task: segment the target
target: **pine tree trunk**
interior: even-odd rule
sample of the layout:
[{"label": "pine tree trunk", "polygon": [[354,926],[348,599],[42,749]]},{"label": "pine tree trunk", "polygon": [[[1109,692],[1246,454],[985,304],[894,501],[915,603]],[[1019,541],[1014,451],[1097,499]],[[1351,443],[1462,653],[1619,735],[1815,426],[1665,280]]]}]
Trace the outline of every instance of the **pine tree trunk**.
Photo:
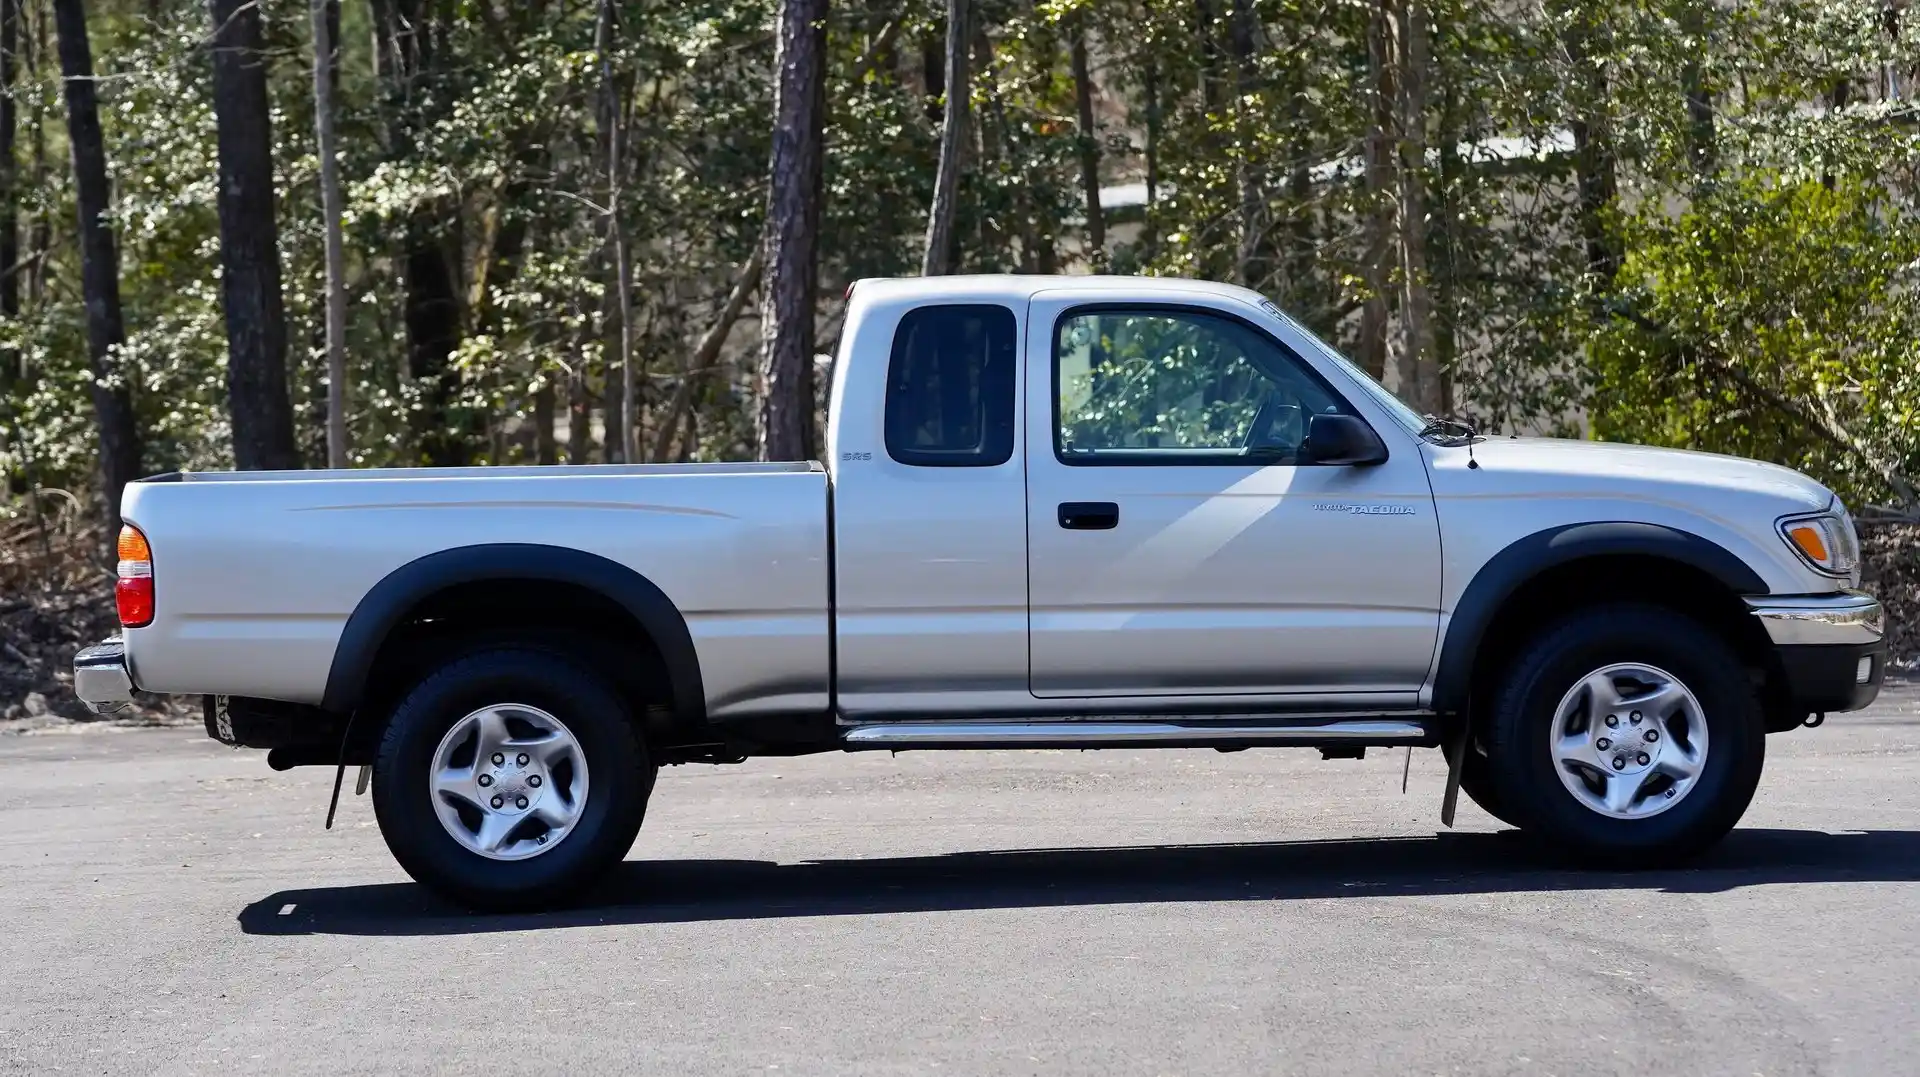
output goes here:
[{"label": "pine tree trunk", "polygon": [[1397,27],[1390,0],[1376,0],[1370,10],[1368,31],[1369,101],[1370,121],[1365,141],[1366,241],[1363,270],[1367,291],[1363,304],[1359,352],[1360,365],[1375,379],[1384,379],[1387,364],[1394,254],[1393,239],[1394,158],[1398,86],[1396,76]]},{"label": "pine tree trunk", "polygon": [[1402,399],[1422,413],[1442,412],[1441,381],[1433,332],[1426,231],[1428,226],[1424,185],[1426,94],[1425,89],[1429,63],[1424,5],[1420,0],[1403,0],[1397,13],[1401,41],[1398,184],[1399,202],[1397,217],[1401,270],[1401,343],[1399,354]]},{"label": "pine tree trunk", "polygon": [[[802,460],[812,456],[815,424],[812,374],[815,331],[816,250],[823,152],[826,0],[780,0],[769,198],[765,240],[767,244],[760,374],[764,390],[756,426],[761,460]],[[949,31],[949,89],[964,86],[964,58],[954,65]]]},{"label": "pine tree trunk", "polygon": [[325,345],[327,356],[327,465],[333,469],[349,467],[347,379],[345,335],[346,317],[346,293],[342,223],[344,209],[337,155],[334,94],[337,65],[335,39],[339,11],[338,0],[311,0],[316,145],[320,164],[319,182],[322,206],[325,265]]},{"label": "pine tree trunk", "polygon": [[[451,361],[461,336],[458,277],[447,249],[445,232],[455,221],[457,206],[436,203],[416,207],[409,212],[402,228],[402,277],[408,377],[422,388],[423,405],[413,416],[413,434],[424,462],[431,466],[457,466],[468,463],[473,424],[470,416],[453,414],[452,403],[460,378]],[[377,39],[375,54],[388,105],[387,150],[397,159],[413,151],[415,126],[429,122],[422,114],[418,83],[431,71],[436,58],[433,20],[435,12],[430,0],[373,0]]]},{"label": "pine tree trunk", "polygon": [[1584,249],[1589,292],[1593,298],[1596,318],[1605,316],[1598,306],[1613,287],[1623,259],[1608,219],[1617,197],[1616,162],[1609,118],[1608,85],[1604,67],[1592,61],[1594,27],[1584,20],[1574,26],[1567,43],[1574,78],[1575,114],[1569,126],[1573,140],[1577,206],[1577,227]]},{"label": "pine tree trunk", "polygon": [[619,90],[612,58],[614,27],[613,0],[597,0],[596,49],[601,70],[601,118],[606,161],[608,243],[615,270],[615,308],[617,315],[618,347],[619,407],[616,415],[610,408],[607,418],[608,432],[606,443],[610,462],[635,462],[637,455],[639,404],[634,367],[634,314],[632,304],[632,269],[621,209],[622,177],[624,158]]},{"label": "pine tree trunk", "polygon": [[223,303],[228,340],[228,392],[235,463],[242,470],[281,470],[301,467],[294,439],[286,370],[286,326],[277,243],[270,116],[259,7],[251,0],[209,0],[219,179],[217,195],[221,239]]},{"label": "pine tree trunk", "polygon": [[117,519],[122,489],[139,476],[141,453],[135,414],[126,380],[116,368],[115,352],[124,341],[115,238],[107,222],[109,194],[105,152],[83,0],[52,0],[67,107],[82,267],[82,291],[85,304],[92,399],[99,431],[102,492],[108,519]]},{"label": "pine tree trunk", "polygon": [[[22,0],[0,0],[0,315],[13,319],[19,315],[18,170],[16,160],[17,109],[15,96],[18,79],[18,55],[22,42],[20,20]],[[17,361],[11,354],[0,358],[0,391],[5,391],[17,374]]]},{"label": "pine tree trunk", "polygon": [[1232,108],[1234,140],[1233,152],[1241,229],[1237,255],[1237,272],[1241,285],[1256,290],[1265,290],[1272,269],[1266,232],[1265,180],[1256,143],[1256,122],[1250,114],[1249,100],[1257,91],[1254,63],[1256,20],[1251,0],[1231,0],[1228,33],[1235,101]]},{"label": "pine tree trunk", "polygon": [[1088,42],[1088,17],[1084,8],[1075,13],[1071,30],[1070,61],[1075,92],[1081,176],[1085,199],[1086,237],[1089,265],[1096,272],[1104,271],[1108,266],[1103,210],[1100,200],[1100,146],[1098,132],[1094,124],[1092,103],[1093,87],[1089,69]]},{"label": "pine tree trunk", "polygon": [[928,217],[922,273],[925,277],[950,272],[953,250],[953,232],[957,209],[958,186],[968,121],[970,85],[969,72],[969,0],[947,0],[945,67],[945,98],[934,196]]}]

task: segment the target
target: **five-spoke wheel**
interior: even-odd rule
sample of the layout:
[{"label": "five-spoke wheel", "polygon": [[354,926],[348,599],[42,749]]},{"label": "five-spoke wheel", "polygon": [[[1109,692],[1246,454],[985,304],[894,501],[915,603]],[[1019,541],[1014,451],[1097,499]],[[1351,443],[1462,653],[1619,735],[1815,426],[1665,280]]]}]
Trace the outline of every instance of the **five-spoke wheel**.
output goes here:
[{"label": "five-spoke wheel", "polygon": [[1475,735],[1485,751],[1481,774],[1501,815],[1555,848],[1587,862],[1633,867],[1668,863],[1703,849],[1731,829],[1752,798],[1764,758],[1764,721],[1746,665],[1714,628],[1668,608],[1625,603],[1582,609],[1544,627],[1513,658]]},{"label": "five-spoke wheel", "polygon": [[580,895],[624,857],[638,830],[655,773],[630,715],[632,706],[599,670],[580,656],[589,650],[531,643],[482,647],[449,661],[419,680],[392,713],[374,762],[374,801],[383,836],[396,858],[415,880],[469,907],[503,910],[549,907]]}]

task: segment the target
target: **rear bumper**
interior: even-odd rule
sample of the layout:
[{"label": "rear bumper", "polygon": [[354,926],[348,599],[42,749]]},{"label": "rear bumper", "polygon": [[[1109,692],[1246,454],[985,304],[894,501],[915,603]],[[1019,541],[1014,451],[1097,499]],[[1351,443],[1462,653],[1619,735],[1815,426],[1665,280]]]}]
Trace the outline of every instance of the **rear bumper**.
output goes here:
[{"label": "rear bumper", "polygon": [[1884,633],[1884,612],[1880,602],[1862,591],[1844,591],[1825,596],[1772,596],[1748,599],[1748,605],[1773,642],[1793,708],[1801,712],[1820,713],[1866,708],[1877,696],[1884,678],[1887,649]]},{"label": "rear bumper", "polygon": [[97,715],[111,715],[132,705],[134,686],[126,664],[123,640],[116,637],[83,649],[74,657],[74,691],[88,710]]}]

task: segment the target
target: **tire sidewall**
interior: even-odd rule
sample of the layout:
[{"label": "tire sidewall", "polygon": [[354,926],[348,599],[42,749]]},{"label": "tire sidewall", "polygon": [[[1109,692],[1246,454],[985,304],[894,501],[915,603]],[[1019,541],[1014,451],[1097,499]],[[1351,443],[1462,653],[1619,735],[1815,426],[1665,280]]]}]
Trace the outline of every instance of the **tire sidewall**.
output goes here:
[{"label": "tire sidewall", "polygon": [[[1686,855],[1721,837],[1736,822],[1752,798],[1764,760],[1765,734],[1754,692],[1737,657],[1710,629],[1684,616],[1656,608],[1627,606],[1596,610],[1576,616],[1546,634],[1520,660],[1496,707],[1494,776],[1503,806],[1518,806],[1536,831],[1581,850],[1604,855]],[[1707,728],[1707,759],[1696,785],[1678,802],[1656,815],[1637,819],[1615,819],[1589,809],[1562,785],[1551,749],[1557,710],[1566,693],[1592,672],[1616,663],[1647,664],[1675,676],[1699,701]]]},{"label": "tire sidewall", "polygon": [[[499,647],[456,657],[422,680],[396,707],[377,755],[372,783],[376,816],[391,852],[411,876],[457,900],[485,908],[549,903],[583,887],[624,856],[638,828],[654,775],[617,695],[591,671],[557,653],[522,647]],[[579,744],[588,772],[588,793],[581,817],[555,847],[523,860],[495,860],[467,850],[446,829],[435,810],[428,778],[441,740],[457,722],[482,707],[507,703],[526,704],[548,712],[565,725]]]}]

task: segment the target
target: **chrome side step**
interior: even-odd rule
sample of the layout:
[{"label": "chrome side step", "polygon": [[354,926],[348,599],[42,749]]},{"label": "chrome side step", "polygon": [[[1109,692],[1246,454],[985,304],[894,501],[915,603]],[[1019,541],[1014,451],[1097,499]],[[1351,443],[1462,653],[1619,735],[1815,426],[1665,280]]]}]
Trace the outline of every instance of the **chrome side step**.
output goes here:
[{"label": "chrome side step", "polygon": [[1438,743],[1438,729],[1431,719],[1364,718],[1307,723],[1282,721],[1225,723],[1198,721],[1012,721],[966,720],[876,723],[849,727],[841,737],[846,750],[876,749],[1092,748],[1142,746],[1157,747],[1199,747],[1432,745]]}]

